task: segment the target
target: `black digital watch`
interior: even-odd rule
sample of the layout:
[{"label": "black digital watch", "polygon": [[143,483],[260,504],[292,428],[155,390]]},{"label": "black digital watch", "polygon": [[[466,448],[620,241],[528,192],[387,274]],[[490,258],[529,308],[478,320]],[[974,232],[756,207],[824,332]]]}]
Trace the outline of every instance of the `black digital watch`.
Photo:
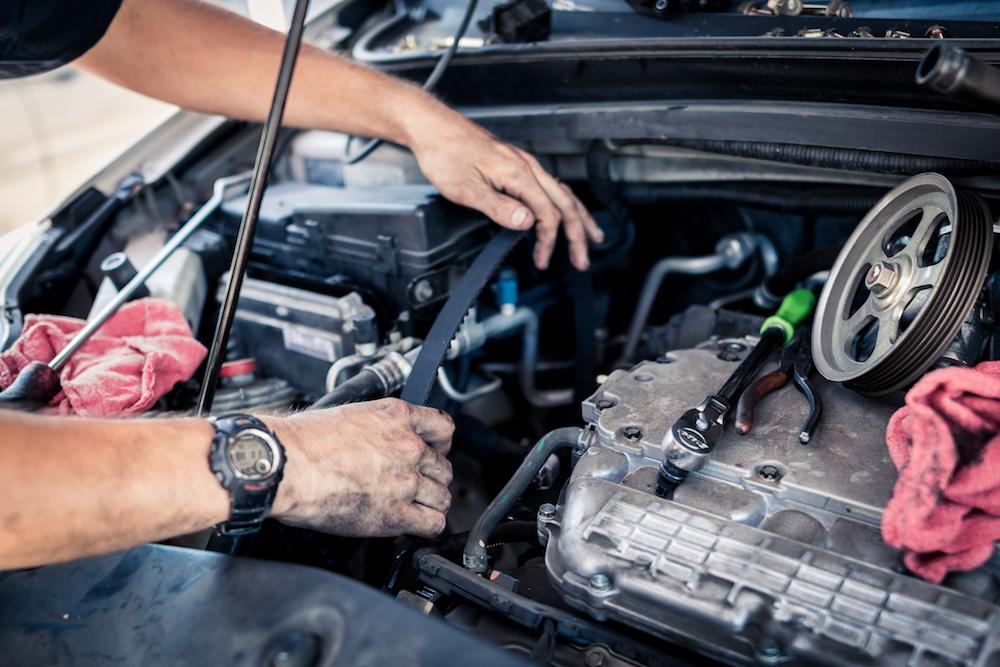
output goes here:
[{"label": "black digital watch", "polygon": [[233,414],[208,418],[215,430],[209,457],[210,469],[231,497],[230,519],[216,527],[222,535],[243,535],[256,532],[270,512],[284,469],[285,451],[277,437],[260,419],[244,414]]}]

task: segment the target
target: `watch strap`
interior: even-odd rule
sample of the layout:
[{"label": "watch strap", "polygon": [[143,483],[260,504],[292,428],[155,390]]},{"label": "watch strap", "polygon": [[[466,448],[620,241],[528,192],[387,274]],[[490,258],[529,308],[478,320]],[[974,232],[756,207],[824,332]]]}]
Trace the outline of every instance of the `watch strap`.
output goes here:
[{"label": "watch strap", "polygon": [[[256,532],[270,513],[284,469],[285,451],[278,437],[258,418],[244,414],[229,414],[208,418],[215,430],[210,455],[210,467],[220,483],[230,493],[230,516],[228,520],[216,526],[218,533],[227,536],[238,536]],[[251,480],[239,478],[227,460],[227,450],[230,442],[242,432],[255,431],[265,434],[277,446],[275,471],[266,480]]]}]

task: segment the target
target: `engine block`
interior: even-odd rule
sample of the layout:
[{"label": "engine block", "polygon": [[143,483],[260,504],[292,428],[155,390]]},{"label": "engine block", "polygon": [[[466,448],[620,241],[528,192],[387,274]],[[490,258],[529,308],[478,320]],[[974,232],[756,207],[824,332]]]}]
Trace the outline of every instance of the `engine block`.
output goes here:
[{"label": "engine block", "polygon": [[662,439],[675,417],[696,404],[731,372],[750,343],[739,338],[677,352],[613,374],[583,406],[584,419],[597,431],[593,444],[579,458],[556,515],[538,517],[550,579],[568,602],[599,619],[618,621],[728,662],[779,664],[789,657],[803,663],[838,664],[872,661],[891,665],[986,664],[997,647],[1000,625],[996,582],[988,567],[948,579],[948,587],[932,585],[903,572],[898,553],[883,543],[879,527],[880,513],[891,493],[896,474],[884,445],[884,429],[895,405],[863,397],[839,385],[814,378],[825,412],[812,442],[803,447],[796,437],[806,413],[805,401],[790,385],[768,396],[757,407],[754,430],[743,437],[727,429],[704,469],[692,474],[669,501],[654,495]]}]

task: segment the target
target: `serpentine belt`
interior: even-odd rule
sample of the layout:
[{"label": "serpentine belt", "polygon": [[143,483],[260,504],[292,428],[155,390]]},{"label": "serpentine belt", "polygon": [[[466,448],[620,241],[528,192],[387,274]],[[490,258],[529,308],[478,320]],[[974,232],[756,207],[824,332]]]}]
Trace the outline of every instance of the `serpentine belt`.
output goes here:
[{"label": "serpentine belt", "polygon": [[451,293],[435,320],[423,343],[422,349],[414,362],[409,376],[400,396],[403,401],[425,406],[436,381],[438,369],[444,360],[450,344],[482,290],[506,257],[525,233],[502,228],[487,244],[474,260]]}]

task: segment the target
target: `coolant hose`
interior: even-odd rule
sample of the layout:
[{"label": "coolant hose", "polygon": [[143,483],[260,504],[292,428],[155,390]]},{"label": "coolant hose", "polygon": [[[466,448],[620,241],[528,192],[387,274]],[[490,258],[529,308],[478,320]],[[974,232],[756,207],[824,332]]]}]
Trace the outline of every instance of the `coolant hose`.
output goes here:
[{"label": "coolant hose", "polygon": [[486,572],[488,557],[487,548],[491,535],[496,527],[510,511],[517,501],[526,490],[545,462],[553,453],[561,449],[577,447],[588,434],[584,429],[577,427],[565,427],[548,433],[536,443],[508,482],[488,506],[471,530],[466,541],[463,556],[463,564],[465,568],[480,574]]}]

